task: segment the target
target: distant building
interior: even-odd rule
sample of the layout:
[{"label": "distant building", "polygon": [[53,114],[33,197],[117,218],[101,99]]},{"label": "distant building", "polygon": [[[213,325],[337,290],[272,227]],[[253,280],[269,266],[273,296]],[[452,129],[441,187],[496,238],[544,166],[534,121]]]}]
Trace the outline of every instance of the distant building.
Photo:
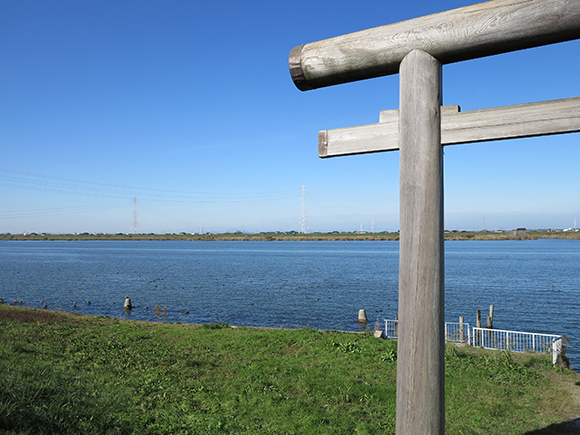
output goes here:
[{"label": "distant building", "polygon": [[513,229],[512,234],[514,236],[527,236],[527,229],[525,228],[518,228],[514,230]]}]

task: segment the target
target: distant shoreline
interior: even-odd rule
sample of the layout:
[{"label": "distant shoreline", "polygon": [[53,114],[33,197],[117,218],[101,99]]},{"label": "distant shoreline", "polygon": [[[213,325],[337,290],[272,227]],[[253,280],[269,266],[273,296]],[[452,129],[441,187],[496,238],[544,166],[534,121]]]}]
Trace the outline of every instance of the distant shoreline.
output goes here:
[{"label": "distant shoreline", "polygon": [[[0,235],[0,240],[25,241],[93,241],[97,240],[140,241],[170,241],[174,240],[191,241],[399,241],[399,233],[388,233],[309,233],[305,234],[291,233],[272,233],[250,234],[233,233],[213,234],[118,234],[58,234]],[[516,235],[512,232],[445,232],[445,240],[525,240],[550,239],[565,239],[580,240],[580,232],[568,231],[535,231],[523,232],[519,231]]]}]

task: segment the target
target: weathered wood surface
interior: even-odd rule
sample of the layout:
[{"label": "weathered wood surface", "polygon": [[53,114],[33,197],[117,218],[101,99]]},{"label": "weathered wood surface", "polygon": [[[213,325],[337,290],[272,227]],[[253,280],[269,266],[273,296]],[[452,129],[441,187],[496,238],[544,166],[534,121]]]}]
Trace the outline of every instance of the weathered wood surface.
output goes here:
[{"label": "weathered wood surface", "polygon": [[460,8],[306,44],[292,49],[289,59],[290,73],[295,84],[301,91],[398,73],[400,61],[412,50],[419,49],[428,52],[444,64],[472,59],[580,38],[580,0],[493,0]]},{"label": "weathered wood surface", "polygon": [[337,129],[320,131],[318,135],[319,141],[319,157],[329,157],[394,150],[399,150],[399,110],[391,110],[387,111],[381,111],[381,122],[378,124],[374,124]]},{"label": "weathered wood surface", "polygon": [[580,132],[580,97],[571,98],[541,102],[462,112],[452,114],[447,112],[442,119],[442,141],[444,145],[458,144],[507,139],[540,136],[576,132]]},{"label": "weathered wood surface", "polygon": [[[441,117],[441,135],[442,145],[450,145],[568,133],[580,132],[580,97],[570,98],[463,112],[459,112],[459,106],[443,106]],[[398,150],[399,148],[398,110],[389,110],[380,112],[380,123],[361,126],[319,131],[319,156],[323,158],[328,157]]]},{"label": "weathered wood surface", "polygon": [[400,226],[399,305],[396,423],[396,433],[400,435],[417,434],[444,434],[444,263],[443,240],[443,172],[442,149],[440,142],[441,74],[441,63],[424,51],[414,50],[406,56],[401,64],[400,79]]}]

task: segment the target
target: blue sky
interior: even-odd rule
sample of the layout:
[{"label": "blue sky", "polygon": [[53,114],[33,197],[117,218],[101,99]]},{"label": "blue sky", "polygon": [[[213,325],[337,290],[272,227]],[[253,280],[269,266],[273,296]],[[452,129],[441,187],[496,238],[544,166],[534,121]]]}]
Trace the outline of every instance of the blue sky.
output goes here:
[{"label": "blue sky", "polygon": [[[398,75],[305,92],[295,89],[288,71],[288,53],[297,45],[476,3],[456,0],[361,1],[225,1],[219,2],[167,1],[32,1],[2,2],[0,12],[0,232],[130,232],[133,216],[133,197],[137,198],[138,232],[200,232],[298,230],[302,198],[301,187],[305,185],[308,224],[310,231],[365,230],[388,231],[398,230],[398,152],[324,159],[317,157],[317,131],[379,122],[379,110],[398,108]],[[449,229],[486,229],[541,228],[569,228],[580,215],[580,133],[556,136],[445,147],[445,227]],[[457,104],[468,110],[580,96],[580,41],[576,41],[443,66],[444,104]]]}]

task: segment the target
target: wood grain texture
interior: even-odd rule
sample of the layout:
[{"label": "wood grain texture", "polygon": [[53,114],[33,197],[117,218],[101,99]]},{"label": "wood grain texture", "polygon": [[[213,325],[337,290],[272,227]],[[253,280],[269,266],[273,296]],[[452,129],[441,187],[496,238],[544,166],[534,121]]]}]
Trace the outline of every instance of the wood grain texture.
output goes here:
[{"label": "wood grain texture", "polygon": [[[462,112],[457,105],[441,107],[441,137],[442,145],[451,145],[559,134],[566,133],[580,132],[580,97],[563,99]],[[380,123],[325,131],[326,136],[325,153],[319,157],[328,157],[399,150],[398,110],[381,111]]]},{"label": "wood grain texture", "polygon": [[381,122],[376,124],[321,131],[319,133],[319,157],[322,158],[375,152],[393,150],[399,150],[399,110],[390,110],[388,111],[381,111]]},{"label": "wood grain texture", "polygon": [[427,52],[444,64],[477,58],[580,38],[580,0],[493,0],[490,1],[344,35],[298,46],[292,50],[289,60],[290,72],[296,86],[301,90],[307,90],[398,73],[400,61],[411,51],[417,49]]},{"label": "wood grain texture", "polygon": [[399,308],[396,417],[396,431],[397,435],[420,434],[444,434],[444,275],[443,228],[443,167],[440,123],[441,95],[441,64],[433,57],[423,51],[415,50],[406,56],[401,64],[400,81],[400,217]]},{"label": "wood grain texture", "polygon": [[455,113],[444,114],[442,118],[442,141],[443,145],[460,144],[496,140],[530,137],[575,132],[580,132],[580,97],[570,98],[486,109]]}]

